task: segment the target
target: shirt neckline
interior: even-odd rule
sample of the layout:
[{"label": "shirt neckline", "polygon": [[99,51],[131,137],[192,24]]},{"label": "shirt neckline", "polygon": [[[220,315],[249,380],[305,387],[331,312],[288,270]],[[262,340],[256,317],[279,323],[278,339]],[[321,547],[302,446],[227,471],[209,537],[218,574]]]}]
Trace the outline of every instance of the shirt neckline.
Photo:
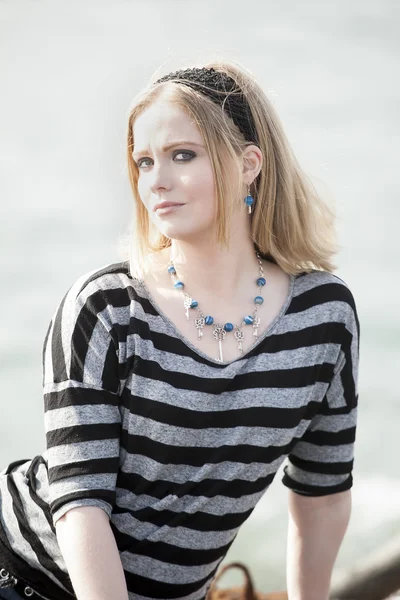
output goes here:
[{"label": "shirt neckline", "polygon": [[291,303],[293,297],[294,287],[297,275],[290,274],[290,282],[288,294],[279,312],[261,336],[259,336],[246,352],[229,362],[224,361],[220,362],[206,354],[186,338],[176,326],[163,311],[154,299],[143,279],[134,278],[140,285],[145,293],[147,300],[151,303],[153,307],[166,324],[182,342],[193,352],[204,359],[213,366],[227,367],[246,358],[264,339],[270,335],[278,323],[285,314]]}]

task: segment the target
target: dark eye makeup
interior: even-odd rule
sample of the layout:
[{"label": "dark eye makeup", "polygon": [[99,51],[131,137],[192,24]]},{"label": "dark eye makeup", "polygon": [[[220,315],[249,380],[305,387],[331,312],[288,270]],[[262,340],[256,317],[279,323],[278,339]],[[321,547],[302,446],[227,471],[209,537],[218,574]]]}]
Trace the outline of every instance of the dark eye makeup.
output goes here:
[{"label": "dark eye makeup", "polygon": [[[182,155],[186,158],[181,158],[176,160],[176,162],[188,162],[196,156],[195,152],[189,150],[185,150],[181,149],[179,150],[175,150],[173,153],[173,158],[174,160],[180,155]],[[135,163],[138,168],[150,166],[149,164],[142,164],[146,161],[153,162],[151,161],[153,160],[148,157],[145,157],[138,159]]]}]

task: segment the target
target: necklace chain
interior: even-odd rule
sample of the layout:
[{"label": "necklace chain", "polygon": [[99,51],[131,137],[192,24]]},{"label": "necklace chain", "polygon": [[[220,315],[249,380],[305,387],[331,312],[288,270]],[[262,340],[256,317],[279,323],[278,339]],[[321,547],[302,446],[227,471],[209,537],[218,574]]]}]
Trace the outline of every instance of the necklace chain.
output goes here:
[{"label": "necklace chain", "polygon": [[214,318],[210,315],[205,315],[200,308],[197,301],[192,298],[184,289],[184,283],[177,278],[176,270],[173,263],[172,255],[170,255],[170,263],[168,270],[171,276],[174,287],[182,293],[184,298],[184,306],[186,318],[190,319],[190,310],[194,310],[199,314],[194,320],[194,324],[198,332],[198,339],[201,340],[204,334],[203,330],[205,326],[209,326],[213,325],[213,337],[218,343],[219,354],[217,358],[217,362],[223,362],[222,342],[225,340],[227,333],[233,331],[240,354],[243,354],[243,347],[244,333],[242,328],[252,324],[253,331],[253,335],[257,340],[260,321],[258,314],[259,307],[264,301],[262,294],[263,288],[267,281],[263,278],[264,271],[260,255],[256,250],[256,255],[259,266],[259,276],[256,281],[259,290],[258,294],[254,299],[255,306],[253,312],[245,316],[240,325],[228,322],[224,324],[218,322],[214,324]]}]

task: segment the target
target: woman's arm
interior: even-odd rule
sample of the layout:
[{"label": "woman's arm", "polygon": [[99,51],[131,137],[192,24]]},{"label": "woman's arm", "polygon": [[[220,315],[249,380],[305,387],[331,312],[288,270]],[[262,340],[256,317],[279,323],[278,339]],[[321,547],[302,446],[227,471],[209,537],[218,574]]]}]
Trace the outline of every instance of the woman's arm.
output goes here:
[{"label": "woman's arm", "polygon": [[287,584],[289,600],[328,600],[331,576],[334,563],[349,522],[351,511],[351,490],[325,496],[303,496],[289,490],[289,520],[287,550]]},{"label": "woman's arm", "polygon": [[115,539],[110,526],[107,514],[100,508],[93,506],[83,506],[70,510],[56,522],[56,533],[58,542],[65,561],[74,590],[78,600],[128,600],[128,593],[123,569]]}]

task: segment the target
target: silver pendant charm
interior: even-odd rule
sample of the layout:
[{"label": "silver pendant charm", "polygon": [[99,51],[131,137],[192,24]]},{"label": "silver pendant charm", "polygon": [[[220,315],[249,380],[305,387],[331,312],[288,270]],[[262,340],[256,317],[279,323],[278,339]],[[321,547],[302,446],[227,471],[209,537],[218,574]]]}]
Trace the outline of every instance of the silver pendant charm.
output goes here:
[{"label": "silver pendant charm", "polygon": [[205,324],[205,320],[204,317],[199,317],[195,319],[195,327],[197,328],[198,332],[198,338],[200,341],[203,336],[203,328]]},{"label": "silver pendant charm", "polygon": [[218,324],[214,326],[213,333],[214,338],[218,341],[219,349],[219,358],[216,359],[220,362],[223,362],[222,343],[226,335],[226,331],[225,330],[221,325]]},{"label": "silver pendant charm", "polygon": [[234,333],[235,339],[237,340],[238,344],[238,346],[237,347],[241,354],[243,351],[242,342],[244,338],[244,333],[241,328],[237,328]]},{"label": "silver pendant charm", "polygon": [[259,317],[255,317],[253,323],[253,337],[254,335],[257,339],[258,337],[258,331],[260,323],[260,319]]},{"label": "silver pendant charm", "polygon": [[186,317],[188,321],[189,319],[189,310],[191,306],[192,300],[188,295],[185,295],[184,305]]}]

